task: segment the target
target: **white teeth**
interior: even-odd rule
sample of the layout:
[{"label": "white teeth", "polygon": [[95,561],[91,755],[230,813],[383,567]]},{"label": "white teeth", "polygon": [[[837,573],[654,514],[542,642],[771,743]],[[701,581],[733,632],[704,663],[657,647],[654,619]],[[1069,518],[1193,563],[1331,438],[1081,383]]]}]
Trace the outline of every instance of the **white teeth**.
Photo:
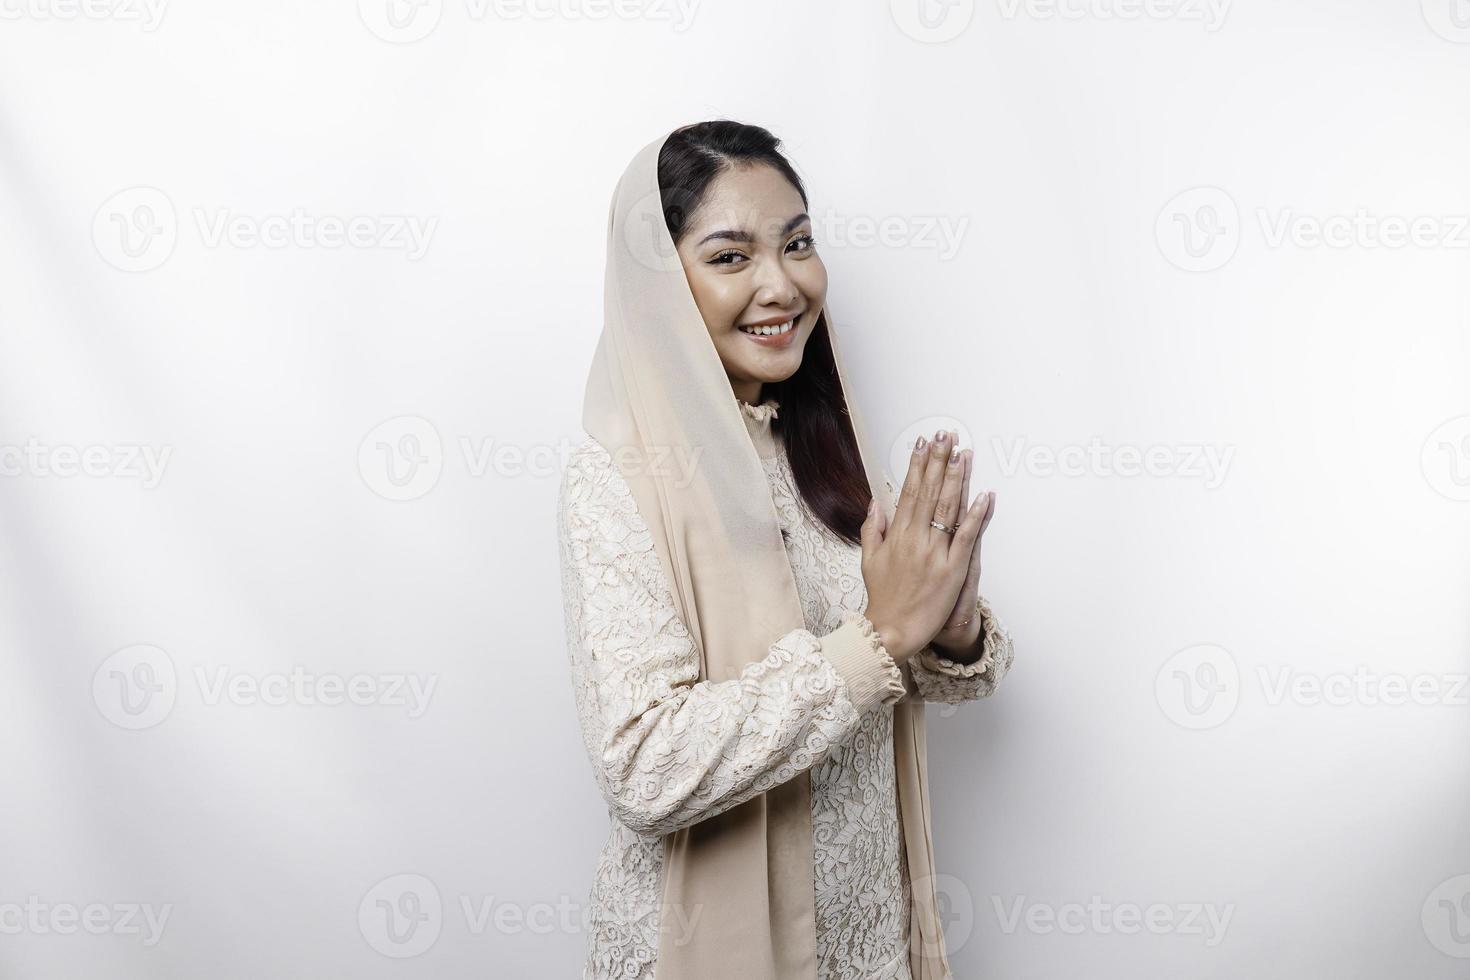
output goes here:
[{"label": "white teeth", "polygon": [[793,319],[783,324],[772,326],[740,326],[739,329],[745,332],[763,336],[772,336],[786,333],[793,329],[795,320]]}]

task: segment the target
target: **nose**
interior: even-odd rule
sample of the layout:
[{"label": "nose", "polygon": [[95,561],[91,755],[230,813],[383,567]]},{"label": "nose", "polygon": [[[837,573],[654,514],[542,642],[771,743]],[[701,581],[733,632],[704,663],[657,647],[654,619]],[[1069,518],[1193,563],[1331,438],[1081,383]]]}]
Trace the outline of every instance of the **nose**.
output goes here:
[{"label": "nose", "polygon": [[764,306],[788,307],[799,297],[799,291],[784,269],[780,260],[763,262],[758,272],[756,299],[757,303]]}]

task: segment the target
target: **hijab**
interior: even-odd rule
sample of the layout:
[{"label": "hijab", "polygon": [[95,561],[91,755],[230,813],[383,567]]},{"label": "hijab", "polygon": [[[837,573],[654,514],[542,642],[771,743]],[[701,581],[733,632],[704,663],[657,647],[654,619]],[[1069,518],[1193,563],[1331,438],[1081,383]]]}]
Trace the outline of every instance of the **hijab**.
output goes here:
[{"label": "hijab", "polygon": [[[681,619],[700,655],[700,681],[720,682],[739,677],[746,665],[765,658],[773,641],[806,624],[767,477],[717,351],[693,296],[665,221],[656,172],[666,134],[638,151],[615,186],[608,217],[603,326],[586,384],[583,428],[611,454],[647,524]],[[657,971],[658,980],[817,980],[810,763],[798,775],[778,783],[767,777],[758,795],[724,812],[665,835]],[[894,748],[904,853],[911,886],[911,980],[949,980],[933,867],[923,707],[905,665],[907,697],[894,704]],[[829,303],[814,329],[828,331],[841,397],[847,408],[871,491],[891,518],[895,504],[878,455],[871,451],[846,382]]]}]

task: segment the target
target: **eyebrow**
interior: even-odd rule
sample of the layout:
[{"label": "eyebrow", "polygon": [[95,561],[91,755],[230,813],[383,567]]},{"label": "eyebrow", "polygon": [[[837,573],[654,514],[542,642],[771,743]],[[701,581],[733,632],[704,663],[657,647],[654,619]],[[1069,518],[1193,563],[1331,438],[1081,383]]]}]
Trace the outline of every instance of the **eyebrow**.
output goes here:
[{"label": "eyebrow", "polygon": [[[754,238],[750,233],[743,230],[726,229],[714,232],[701,239],[696,245],[701,245],[713,239],[725,239],[748,243],[754,242]],[[809,215],[803,212],[791,218],[782,226],[780,234],[784,236],[804,221],[810,220]]]}]

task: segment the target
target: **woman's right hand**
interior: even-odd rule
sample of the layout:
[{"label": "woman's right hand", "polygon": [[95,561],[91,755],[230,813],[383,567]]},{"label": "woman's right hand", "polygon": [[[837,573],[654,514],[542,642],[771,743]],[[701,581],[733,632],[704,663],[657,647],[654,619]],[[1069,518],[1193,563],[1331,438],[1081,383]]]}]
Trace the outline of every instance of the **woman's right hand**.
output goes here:
[{"label": "woman's right hand", "polygon": [[[983,523],[985,495],[978,495],[961,522],[964,462],[955,445],[955,434],[941,431],[931,443],[922,438],[916,443],[891,525],[876,502],[861,528],[861,566],[868,597],[865,615],[879,633],[888,652],[898,664],[917,653],[939,631],[952,610],[967,573],[973,548]],[[931,519],[959,529],[952,535],[931,526]]]}]

